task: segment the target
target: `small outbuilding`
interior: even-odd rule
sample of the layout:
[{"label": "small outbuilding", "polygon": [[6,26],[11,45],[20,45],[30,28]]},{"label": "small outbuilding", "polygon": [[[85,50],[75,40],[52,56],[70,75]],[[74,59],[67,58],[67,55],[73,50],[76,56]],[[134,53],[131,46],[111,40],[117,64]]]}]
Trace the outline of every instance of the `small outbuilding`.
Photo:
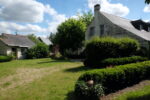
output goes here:
[{"label": "small outbuilding", "polygon": [[2,33],[0,36],[0,55],[13,55],[17,58],[15,59],[21,59],[25,58],[25,54],[27,50],[28,49],[34,46],[36,44],[32,42],[27,36],[19,35],[8,34]]}]

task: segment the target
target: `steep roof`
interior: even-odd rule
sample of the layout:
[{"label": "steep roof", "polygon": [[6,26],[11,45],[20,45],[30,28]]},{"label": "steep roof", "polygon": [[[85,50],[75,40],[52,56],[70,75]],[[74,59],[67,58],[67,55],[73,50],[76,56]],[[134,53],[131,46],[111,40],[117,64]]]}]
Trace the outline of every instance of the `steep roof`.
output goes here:
[{"label": "steep roof", "polygon": [[48,38],[40,37],[39,38],[40,40],[47,45],[51,45],[52,44],[50,40]]},{"label": "steep roof", "polygon": [[9,46],[14,46],[21,47],[25,47],[29,48],[35,45],[36,44],[32,42],[27,36],[17,35],[8,34],[2,33],[2,35],[0,35],[0,40],[4,43]]},{"label": "steep roof", "polygon": [[118,16],[117,16],[103,12],[100,11],[101,14],[103,15],[110,21],[114,24],[121,27],[122,28],[140,37],[146,40],[150,41],[150,32],[148,32],[144,30],[139,30],[134,27],[131,22],[132,21]]}]

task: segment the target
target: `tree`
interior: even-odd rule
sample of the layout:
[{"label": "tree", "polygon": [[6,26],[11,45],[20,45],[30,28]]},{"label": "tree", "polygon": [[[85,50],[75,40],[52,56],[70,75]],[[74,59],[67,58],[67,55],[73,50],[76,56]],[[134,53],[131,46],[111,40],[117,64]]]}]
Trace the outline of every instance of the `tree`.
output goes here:
[{"label": "tree", "polygon": [[49,37],[49,40],[54,44],[56,44],[56,42],[55,38],[56,34],[55,33],[51,33]]},{"label": "tree", "polygon": [[76,51],[83,46],[84,42],[83,44],[85,36],[86,26],[82,21],[74,19],[69,19],[67,20],[60,25],[58,26],[57,31],[55,38],[56,45],[57,44],[59,45],[60,53],[64,56],[66,56],[66,51],[68,50],[73,52]]},{"label": "tree", "polygon": [[42,43],[34,34],[30,34],[29,33],[28,38],[34,42],[35,44]]},{"label": "tree", "polygon": [[92,11],[87,11],[89,12],[83,12],[83,13],[78,15],[79,20],[80,20],[85,23],[87,27],[88,27],[88,26],[92,21],[94,17]]},{"label": "tree", "polygon": [[150,4],[150,0],[145,0],[145,3]]}]

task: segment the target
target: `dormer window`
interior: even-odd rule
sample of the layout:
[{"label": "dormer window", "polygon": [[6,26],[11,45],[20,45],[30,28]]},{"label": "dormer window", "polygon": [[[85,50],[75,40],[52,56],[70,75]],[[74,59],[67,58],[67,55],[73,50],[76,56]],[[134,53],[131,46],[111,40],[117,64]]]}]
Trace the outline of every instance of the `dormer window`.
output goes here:
[{"label": "dormer window", "polygon": [[141,24],[139,27],[140,30],[143,30],[143,26]]}]

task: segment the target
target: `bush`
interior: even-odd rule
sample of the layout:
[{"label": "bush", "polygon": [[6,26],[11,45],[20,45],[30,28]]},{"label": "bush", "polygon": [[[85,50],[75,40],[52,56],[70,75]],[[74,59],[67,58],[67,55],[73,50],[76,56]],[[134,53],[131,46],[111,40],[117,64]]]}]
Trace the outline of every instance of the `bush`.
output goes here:
[{"label": "bush", "polygon": [[148,60],[148,58],[139,56],[131,56],[133,57],[129,57],[115,58],[110,58],[102,60],[100,66],[104,67],[108,66],[121,65],[132,63],[140,62]]},{"label": "bush", "polygon": [[0,56],[0,62],[7,62],[12,60],[14,58],[11,56]]},{"label": "bush", "polygon": [[83,81],[80,81],[76,83],[75,88],[75,95],[77,96],[78,100],[99,100],[99,97],[103,95],[104,95],[104,93],[103,88],[101,84],[95,84],[92,86],[91,87],[87,85],[87,83]]},{"label": "bush", "polygon": [[39,58],[43,58],[48,57],[49,53],[49,47],[43,43],[38,43],[37,45],[27,50],[27,52],[26,56],[28,59]]},{"label": "bush", "polygon": [[[94,82],[95,83],[102,84],[103,88],[104,86],[104,91],[106,94],[109,93],[114,92],[116,91],[124,88],[135,84],[141,81],[141,80],[148,79],[150,78],[150,61],[144,61],[146,62],[141,62],[130,64],[117,66],[114,68],[101,69],[90,71],[85,73],[79,77],[78,81],[82,81],[87,82],[89,80],[93,80]],[[77,91],[76,89],[78,88],[75,88],[75,91]]]},{"label": "bush", "polygon": [[134,55],[139,48],[139,43],[137,41],[130,38],[117,38],[107,37],[103,37],[101,38],[94,38],[86,44],[85,55],[86,53],[86,58],[84,63],[86,66],[95,67],[99,66],[100,61],[105,59],[108,58],[114,58],[119,57],[130,56]]}]

